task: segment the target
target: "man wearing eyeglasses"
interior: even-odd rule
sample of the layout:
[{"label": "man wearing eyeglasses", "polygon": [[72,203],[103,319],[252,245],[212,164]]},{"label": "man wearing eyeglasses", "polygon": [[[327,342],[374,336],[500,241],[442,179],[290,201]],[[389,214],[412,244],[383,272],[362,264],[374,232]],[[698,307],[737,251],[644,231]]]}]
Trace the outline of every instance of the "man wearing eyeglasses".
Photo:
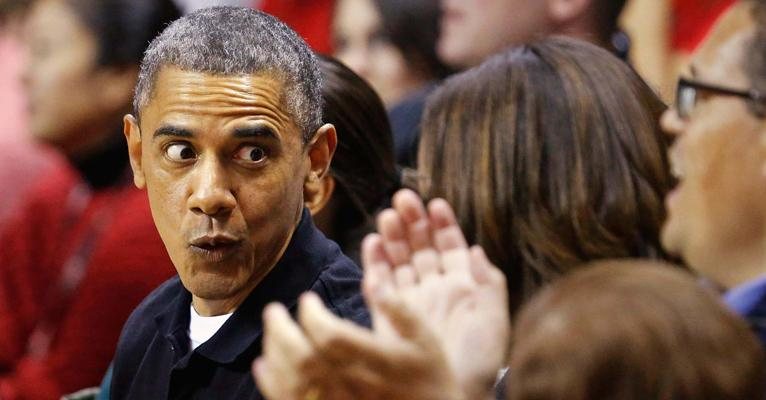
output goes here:
[{"label": "man wearing eyeglasses", "polygon": [[765,5],[760,1],[741,1],[720,20],[709,37],[695,55],[688,70],[679,81],[676,103],[662,118],[662,127],[676,139],[670,151],[674,175],[679,179],[678,185],[666,198],[668,215],[662,234],[662,241],[667,250],[682,256],[689,265],[723,289],[725,301],[736,312],[749,320],[762,341],[766,343],[766,193],[766,146],[760,145],[766,134],[766,85],[766,23],[762,16]]}]

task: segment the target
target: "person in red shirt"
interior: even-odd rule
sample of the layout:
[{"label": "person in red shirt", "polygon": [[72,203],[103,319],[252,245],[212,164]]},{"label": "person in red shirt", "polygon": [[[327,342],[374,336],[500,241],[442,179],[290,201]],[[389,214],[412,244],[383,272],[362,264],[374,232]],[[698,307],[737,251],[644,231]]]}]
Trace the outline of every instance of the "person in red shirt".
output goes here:
[{"label": "person in red shirt", "polygon": [[2,236],[0,252],[0,399],[58,399],[63,393],[98,384],[112,356],[123,323],[134,307],[156,286],[175,272],[154,226],[145,193],[133,187],[125,142],[121,130],[121,116],[129,111],[139,63],[146,45],[164,26],[179,15],[172,1],[98,0],[38,0],[31,9],[25,28],[29,57],[24,74],[25,87],[29,94],[30,130],[33,138],[57,148],[70,163],[39,180]]},{"label": "person in red shirt", "polygon": [[52,151],[32,142],[26,134],[25,96],[20,76],[23,65],[23,51],[19,35],[19,27],[25,8],[26,1],[0,1],[0,121],[3,121],[3,132],[0,136],[0,146],[3,150],[0,154],[0,185],[3,189],[0,193],[0,202],[3,206],[0,210],[0,230],[4,227],[17,208],[23,195],[29,188],[30,184],[36,180],[43,174],[56,166],[58,159]]}]

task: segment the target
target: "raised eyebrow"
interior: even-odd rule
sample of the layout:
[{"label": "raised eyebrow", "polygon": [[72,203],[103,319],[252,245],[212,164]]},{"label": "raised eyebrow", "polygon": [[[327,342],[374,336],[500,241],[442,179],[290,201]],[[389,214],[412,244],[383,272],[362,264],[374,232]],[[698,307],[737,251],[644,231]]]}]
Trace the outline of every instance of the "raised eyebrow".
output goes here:
[{"label": "raised eyebrow", "polygon": [[154,139],[161,136],[170,136],[177,137],[190,138],[194,136],[193,132],[187,129],[180,127],[169,125],[164,125],[154,131],[153,138]]},{"label": "raised eyebrow", "polygon": [[233,132],[233,136],[237,138],[256,138],[279,139],[279,136],[271,129],[267,127],[263,126],[258,126],[254,127],[244,127],[236,128]]}]

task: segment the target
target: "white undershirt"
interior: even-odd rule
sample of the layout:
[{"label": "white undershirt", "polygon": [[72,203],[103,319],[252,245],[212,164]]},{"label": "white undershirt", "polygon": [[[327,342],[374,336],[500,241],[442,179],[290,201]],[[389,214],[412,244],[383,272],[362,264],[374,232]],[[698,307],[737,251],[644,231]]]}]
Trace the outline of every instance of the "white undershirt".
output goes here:
[{"label": "white undershirt", "polygon": [[226,314],[217,316],[207,317],[200,316],[196,311],[193,306],[190,305],[190,319],[189,332],[188,332],[191,344],[191,349],[194,350],[212,337],[224,324],[233,313]]}]

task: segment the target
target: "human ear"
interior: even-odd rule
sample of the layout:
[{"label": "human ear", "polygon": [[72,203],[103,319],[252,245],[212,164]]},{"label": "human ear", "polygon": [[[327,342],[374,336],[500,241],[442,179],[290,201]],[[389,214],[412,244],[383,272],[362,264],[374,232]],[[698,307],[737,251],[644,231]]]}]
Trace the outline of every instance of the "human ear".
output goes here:
[{"label": "human ear", "polygon": [[321,127],[317,131],[312,142],[308,144],[308,157],[310,163],[305,182],[308,183],[313,179],[321,179],[326,175],[329,170],[331,161],[337,146],[337,136],[335,128],[332,124],[326,124]]},{"label": "human ear", "polygon": [[132,168],[135,186],[141,189],[145,187],[145,178],[142,165],[142,139],[139,125],[135,117],[129,114],[128,114],[123,117],[124,127],[124,134],[127,142],[131,168]]},{"label": "human ear", "polygon": [[304,203],[311,213],[312,217],[316,215],[324,209],[331,199],[335,189],[336,182],[334,178],[331,174],[327,174],[323,177],[314,179],[312,176],[304,185]]}]

